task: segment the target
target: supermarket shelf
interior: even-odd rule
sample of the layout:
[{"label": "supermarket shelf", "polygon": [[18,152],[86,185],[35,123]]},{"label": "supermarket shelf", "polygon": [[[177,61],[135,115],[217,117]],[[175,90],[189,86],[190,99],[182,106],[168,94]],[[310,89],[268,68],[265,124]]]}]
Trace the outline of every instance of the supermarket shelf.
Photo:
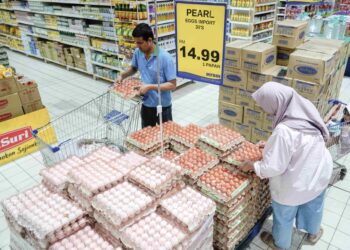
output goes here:
[{"label": "supermarket shelf", "polygon": [[228,9],[234,10],[238,10],[247,11],[253,10],[253,7],[250,8],[238,7],[229,6]]},{"label": "supermarket shelf", "polygon": [[13,9],[10,8],[0,7],[0,10],[11,11]]},{"label": "supermarket shelf", "polygon": [[242,22],[229,20],[230,23],[234,24],[247,25],[248,26],[253,24],[249,22]]},{"label": "supermarket shelf", "polygon": [[[158,25],[166,24],[170,23],[175,22],[175,19],[169,19],[171,20],[167,20],[158,22]],[[151,26],[155,26],[155,24],[151,24]]]},{"label": "supermarket shelf", "polygon": [[93,76],[96,78],[102,79],[113,83],[116,81],[109,78],[105,77],[95,74]]},{"label": "supermarket shelf", "polygon": [[67,1],[51,0],[31,0],[34,2],[52,3],[67,4],[71,4],[84,5],[88,5],[105,6],[111,6],[111,3],[105,3],[89,2],[72,1]]},{"label": "supermarket shelf", "polygon": [[79,47],[85,49],[83,48],[87,48],[87,46],[85,46],[73,43],[66,42],[61,40],[48,38],[48,37],[35,34],[31,34],[27,33],[26,35],[27,35],[40,38],[48,40],[57,42],[68,45],[76,47]]},{"label": "supermarket shelf", "polygon": [[0,21],[0,24],[3,24],[16,27],[19,25],[16,23],[9,23]]},{"label": "supermarket shelf", "polygon": [[249,39],[252,37],[250,36],[245,37],[241,36],[236,36],[231,34],[227,34],[230,38],[241,39],[246,40],[244,39]]},{"label": "supermarket shelf", "polygon": [[274,21],[276,19],[274,18],[271,19],[263,20],[262,21],[254,22],[254,24],[258,24],[267,22],[272,21]]},{"label": "supermarket shelf", "polygon": [[17,20],[18,25],[19,24],[23,24],[33,26],[35,25],[31,22],[29,22],[21,20]]},{"label": "supermarket shelf", "polygon": [[105,51],[107,50],[100,49],[90,46],[89,49],[92,50],[97,51],[108,54],[112,55],[119,56],[119,54],[115,52]]},{"label": "supermarket shelf", "polygon": [[272,29],[274,28],[271,28],[267,29],[259,31],[253,32],[253,36],[254,35],[266,32],[274,30]]},{"label": "supermarket shelf", "polygon": [[106,64],[101,63],[93,61],[90,62],[94,65],[100,66],[106,68],[107,68],[121,72],[122,71],[124,70],[118,67],[113,66]]},{"label": "supermarket shelf", "polygon": [[159,34],[158,38],[168,36],[176,34],[175,33],[175,31],[170,32],[164,33]]},{"label": "supermarket shelf", "polygon": [[255,7],[266,6],[272,5],[276,5],[277,2],[272,2],[268,3],[264,3],[255,5]]},{"label": "supermarket shelf", "polygon": [[22,40],[20,39],[22,38],[11,35],[0,32],[0,36],[1,35],[14,39],[18,40]]},{"label": "supermarket shelf", "polygon": [[97,35],[89,33],[87,33],[88,36],[100,38],[108,40],[116,41],[117,40],[116,37],[110,37]]},{"label": "supermarket shelf", "polygon": [[255,15],[258,15],[271,13],[275,12],[275,9],[272,10],[260,12],[256,12]]},{"label": "supermarket shelf", "polygon": [[272,36],[270,36],[256,40],[252,40],[255,42],[259,42],[267,40],[272,38]]},{"label": "supermarket shelf", "polygon": [[287,7],[278,7],[278,9],[283,9],[283,10]]},{"label": "supermarket shelf", "polygon": [[277,16],[285,16],[285,14],[277,14]]}]

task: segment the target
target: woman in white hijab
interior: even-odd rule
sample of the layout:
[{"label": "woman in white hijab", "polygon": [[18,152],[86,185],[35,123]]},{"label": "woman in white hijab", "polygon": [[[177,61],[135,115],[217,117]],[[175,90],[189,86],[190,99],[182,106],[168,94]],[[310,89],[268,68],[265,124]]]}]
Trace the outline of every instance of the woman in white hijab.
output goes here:
[{"label": "woman in white hijab", "polygon": [[298,94],[294,89],[275,82],[267,82],[253,94],[253,98],[264,111],[275,116],[273,125],[274,129],[264,148],[262,161],[252,163],[245,163],[240,168],[244,171],[254,170],[260,178],[269,178],[273,212],[273,223],[272,234],[263,231],[260,238],[273,249],[288,249],[291,245],[294,220],[296,219],[296,228],[308,232],[307,238],[311,244],[315,244],[321,237],[323,232],[321,226],[325,190],[329,183],[333,166],[331,156],[325,145],[325,141],[328,137],[328,131],[315,106],[309,101]]}]

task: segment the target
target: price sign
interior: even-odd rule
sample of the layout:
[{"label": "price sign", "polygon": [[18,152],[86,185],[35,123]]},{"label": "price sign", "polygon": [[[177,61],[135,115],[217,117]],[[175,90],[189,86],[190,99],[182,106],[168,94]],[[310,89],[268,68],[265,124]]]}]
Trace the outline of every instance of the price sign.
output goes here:
[{"label": "price sign", "polygon": [[177,61],[177,76],[180,77],[209,83],[213,84],[222,85],[223,77],[225,43],[226,29],[226,4],[218,3],[186,2],[176,1],[176,39]]}]

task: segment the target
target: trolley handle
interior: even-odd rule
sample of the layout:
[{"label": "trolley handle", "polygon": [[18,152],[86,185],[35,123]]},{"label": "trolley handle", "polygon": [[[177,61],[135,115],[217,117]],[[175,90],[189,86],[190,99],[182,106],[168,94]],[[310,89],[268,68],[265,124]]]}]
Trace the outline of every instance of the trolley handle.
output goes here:
[{"label": "trolley handle", "polygon": [[347,105],[347,104],[337,99],[329,99],[328,102],[328,104],[335,105],[341,104],[342,105]]},{"label": "trolley handle", "polygon": [[44,144],[48,147],[50,148],[51,152],[55,153],[59,151],[62,144],[63,144],[71,140],[72,139],[69,139],[65,141],[64,141],[57,146],[52,146],[49,144],[48,144],[41,139],[38,135],[38,129],[34,129],[33,131],[32,129],[32,134],[34,138],[38,141],[40,141],[40,143]]}]

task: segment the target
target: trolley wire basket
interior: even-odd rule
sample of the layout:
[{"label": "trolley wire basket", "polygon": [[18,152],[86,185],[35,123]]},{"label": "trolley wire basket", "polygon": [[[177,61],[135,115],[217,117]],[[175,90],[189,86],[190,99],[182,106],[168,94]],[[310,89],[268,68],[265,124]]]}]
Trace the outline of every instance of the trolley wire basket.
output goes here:
[{"label": "trolley wire basket", "polygon": [[102,144],[117,147],[124,150],[124,143],[127,135],[137,130],[139,126],[140,102],[133,100],[127,100],[112,91],[108,91],[81,106],[37,129],[32,132],[36,140],[46,166],[52,165],[72,155],[83,156]]}]

